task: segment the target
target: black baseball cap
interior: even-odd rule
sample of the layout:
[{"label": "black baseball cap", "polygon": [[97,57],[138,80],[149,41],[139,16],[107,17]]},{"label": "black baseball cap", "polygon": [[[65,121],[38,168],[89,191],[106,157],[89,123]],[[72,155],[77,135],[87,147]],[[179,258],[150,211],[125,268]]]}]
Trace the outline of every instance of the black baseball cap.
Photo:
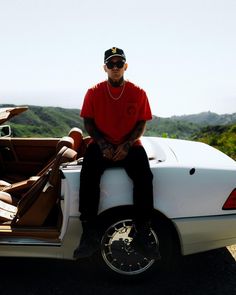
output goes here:
[{"label": "black baseball cap", "polygon": [[123,50],[119,48],[115,47],[112,47],[112,48],[105,51],[104,58],[104,62],[106,63],[110,58],[115,57],[115,56],[120,57],[125,61],[126,61],[126,57]]}]

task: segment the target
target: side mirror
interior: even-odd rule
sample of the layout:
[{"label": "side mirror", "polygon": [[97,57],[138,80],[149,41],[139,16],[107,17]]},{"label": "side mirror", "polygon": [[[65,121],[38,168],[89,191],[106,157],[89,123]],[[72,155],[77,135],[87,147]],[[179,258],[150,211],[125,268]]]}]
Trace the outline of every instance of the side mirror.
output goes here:
[{"label": "side mirror", "polygon": [[11,127],[8,125],[4,125],[0,126],[0,137],[10,137],[12,132],[11,131]]}]

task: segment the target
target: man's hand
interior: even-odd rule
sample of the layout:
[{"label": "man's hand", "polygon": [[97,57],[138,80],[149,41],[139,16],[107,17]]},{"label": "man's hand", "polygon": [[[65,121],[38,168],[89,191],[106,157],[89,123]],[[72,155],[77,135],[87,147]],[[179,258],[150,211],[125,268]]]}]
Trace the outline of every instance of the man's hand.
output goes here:
[{"label": "man's hand", "polygon": [[131,146],[130,142],[126,142],[121,144],[116,148],[116,149],[114,153],[114,155],[112,159],[114,161],[118,161],[122,160],[127,156],[130,146]]},{"label": "man's hand", "polygon": [[115,161],[123,160],[127,155],[131,146],[132,146],[134,142],[140,138],[144,132],[146,124],[146,122],[144,121],[138,121],[133,129],[130,133],[128,137],[127,141],[119,145],[116,149],[113,157],[112,160]]},{"label": "man's hand", "polygon": [[115,152],[113,146],[111,144],[107,143],[103,144],[101,144],[100,147],[103,157],[108,159],[111,160],[113,159],[114,153]]}]

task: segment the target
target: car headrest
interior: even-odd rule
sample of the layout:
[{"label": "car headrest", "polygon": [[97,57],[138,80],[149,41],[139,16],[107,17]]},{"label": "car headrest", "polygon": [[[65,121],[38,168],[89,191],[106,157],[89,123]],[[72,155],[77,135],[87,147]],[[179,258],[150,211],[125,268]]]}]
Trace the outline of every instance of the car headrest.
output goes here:
[{"label": "car headrest", "polygon": [[56,151],[58,152],[60,151],[63,146],[64,148],[64,146],[69,148],[74,149],[74,142],[73,138],[68,136],[65,136],[61,138],[57,144]]},{"label": "car headrest", "polygon": [[73,147],[75,151],[79,151],[78,150],[82,143],[83,139],[83,133],[81,129],[76,127],[75,127],[71,129],[68,134],[68,137],[71,137],[73,139],[74,143],[74,147]]}]

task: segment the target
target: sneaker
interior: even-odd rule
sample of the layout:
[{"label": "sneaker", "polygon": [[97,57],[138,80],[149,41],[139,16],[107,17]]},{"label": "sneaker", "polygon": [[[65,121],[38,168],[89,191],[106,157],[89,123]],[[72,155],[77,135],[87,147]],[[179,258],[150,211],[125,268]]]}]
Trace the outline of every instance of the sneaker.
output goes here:
[{"label": "sneaker", "polygon": [[90,257],[99,249],[100,243],[99,237],[98,233],[94,230],[84,230],[82,234],[79,246],[74,250],[73,257],[75,259],[86,258]]},{"label": "sneaker", "polygon": [[143,227],[138,230],[139,231],[136,230],[133,237],[133,240],[131,241],[131,245],[135,251],[148,258],[157,260],[161,259],[161,258],[158,245],[150,242],[150,227]]}]

